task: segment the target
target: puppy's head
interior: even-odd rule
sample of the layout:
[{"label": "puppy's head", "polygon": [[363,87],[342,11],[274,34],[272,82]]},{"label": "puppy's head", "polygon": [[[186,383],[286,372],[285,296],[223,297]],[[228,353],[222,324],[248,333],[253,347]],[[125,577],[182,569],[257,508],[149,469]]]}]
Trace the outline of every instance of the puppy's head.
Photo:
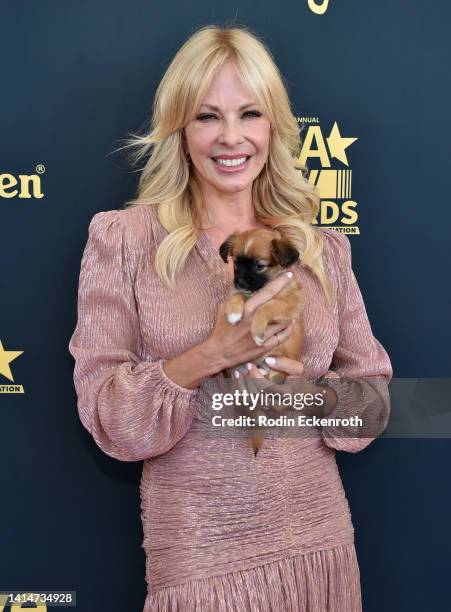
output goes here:
[{"label": "puppy's head", "polygon": [[229,257],[233,257],[234,264],[234,282],[236,289],[249,296],[262,287],[280,273],[282,269],[294,264],[299,258],[299,253],[293,245],[276,230],[263,229],[245,230],[241,233],[234,232],[223,242],[219,249],[220,256],[226,264]]}]

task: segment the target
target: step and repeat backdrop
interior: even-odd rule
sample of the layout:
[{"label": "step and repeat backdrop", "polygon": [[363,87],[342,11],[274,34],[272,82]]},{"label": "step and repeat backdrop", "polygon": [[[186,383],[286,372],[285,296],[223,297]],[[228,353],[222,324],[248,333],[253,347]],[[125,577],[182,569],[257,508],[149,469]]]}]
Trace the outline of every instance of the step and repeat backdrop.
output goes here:
[{"label": "step and repeat backdrop", "polygon": [[[445,381],[451,376],[450,230],[448,220],[450,72],[449,3],[340,0],[224,3],[203,1],[185,5],[178,2],[71,0],[3,0],[0,4],[1,119],[0,124],[0,223],[1,227],[0,382],[2,504],[0,512],[0,610],[20,609],[21,598],[7,598],[7,594],[48,593],[47,603],[33,606],[40,610],[71,606],[80,611],[134,612],[142,609],[146,593],[139,492],[142,462],[122,463],[101,452],[79,420],[68,343],[77,322],[77,293],[81,259],[91,219],[96,212],[119,209],[134,196],[139,175],[117,148],[128,134],[139,131],[149,120],[155,91],[174,54],[191,34],[206,24],[247,26],[264,40],[284,76],[303,141],[297,165],[307,165],[309,181],[317,187],[322,201],[317,223],[347,233],[352,246],[352,262],[373,331],[391,357],[395,381]],[[444,424],[431,435],[419,428],[411,435],[382,436],[360,454],[337,453],[337,461],[353,519],[365,612],[443,610],[449,607],[448,571],[451,446],[451,428]],[[451,409],[447,388],[430,385],[422,397],[422,406],[440,405],[442,416]]]}]

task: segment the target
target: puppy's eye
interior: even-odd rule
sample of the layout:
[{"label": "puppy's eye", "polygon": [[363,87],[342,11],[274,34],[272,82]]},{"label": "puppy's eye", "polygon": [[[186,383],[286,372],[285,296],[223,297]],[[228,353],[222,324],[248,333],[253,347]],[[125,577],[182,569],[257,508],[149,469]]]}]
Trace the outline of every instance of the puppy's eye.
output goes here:
[{"label": "puppy's eye", "polygon": [[254,265],[254,268],[258,271],[262,271],[266,266],[264,264],[256,262]]}]

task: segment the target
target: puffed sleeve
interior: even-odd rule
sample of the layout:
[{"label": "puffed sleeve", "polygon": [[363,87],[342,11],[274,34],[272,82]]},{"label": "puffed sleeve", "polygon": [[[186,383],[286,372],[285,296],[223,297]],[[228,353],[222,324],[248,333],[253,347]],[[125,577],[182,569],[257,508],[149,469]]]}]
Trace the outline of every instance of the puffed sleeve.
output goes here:
[{"label": "puffed sleeve", "polygon": [[364,425],[333,425],[322,428],[322,438],[325,444],[331,448],[354,453],[366,448],[387,426],[391,408],[388,386],[393,374],[391,363],[387,353],[381,344],[373,335],[361,293],[352,268],[351,246],[348,237],[331,229],[324,231],[326,235],[325,256],[336,282],[339,329],[339,338],[329,371],[319,382],[327,384],[334,389],[337,395],[337,404],[327,418],[346,418],[359,415]]},{"label": "puffed sleeve", "polygon": [[181,387],[167,376],[163,368],[164,360],[140,361],[141,338],[138,314],[134,296],[133,280],[138,256],[129,246],[121,209],[96,213],[89,224],[89,233],[81,263],[78,294],[78,318],[76,327],[69,343],[69,351],[75,360],[74,383],[80,420],[103,452],[121,461],[140,461],[159,455],[169,450],[184,436],[190,426],[195,414],[195,398],[199,390]]}]

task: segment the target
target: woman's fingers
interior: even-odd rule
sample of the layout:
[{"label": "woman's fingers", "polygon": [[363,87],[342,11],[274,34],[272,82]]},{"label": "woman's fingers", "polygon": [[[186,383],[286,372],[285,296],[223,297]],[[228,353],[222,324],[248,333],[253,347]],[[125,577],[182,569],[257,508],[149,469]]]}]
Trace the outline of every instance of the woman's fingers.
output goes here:
[{"label": "woman's fingers", "polygon": [[[240,373],[238,378],[235,378],[234,384],[242,393],[245,389],[249,392],[257,395],[261,393],[270,393],[271,397],[271,405],[266,405],[264,401],[260,406],[266,408],[270,408],[277,413],[283,412],[288,408],[283,404],[278,404],[274,402],[274,398],[281,397],[288,393],[295,393],[296,389],[291,386],[287,383],[275,383],[266,378],[253,363],[249,369],[246,364],[242,364],[241,368],[246,365],[246,373],[244,375]],[[269,356],[264,359],[270,368],[282,372],[287,375],[287,378],[302,378],[304,369],[302,362],[285,357],[277,357]],[[234,372],[238,369],[235,368]]]},{"label": "woman's fingers", "polygon": [[273,369],[279,371],[288,375],[288,377],[302,377],[304,370],[302,362],[291,359],[287,357],[281,357],[267,356],[264,361]]},{"label": "woman's fingers", "polygon": [[261,371],[255,364],[249,363],[248,366],[247,370],[246,377],[250,378],[265,379],[264,375]]},{"label": "woman's fingers", "polygon": [[[282,336],[282,332],[284,332],[292,322],[290,321],[284,321],[282,322],[269,324],[265,332],[264,336],[265,342],[277,334],[280,339]],[[285,333],[284,340],[286,336]],[[292,327],[291,330],[289,333],[291,333]]]},{"label": "woman's fingers", "polygon": [[[276,347],[283,343],[291,334],[293,330],[293,322],[291,322],[279,332],[276,333],[272,336],[267,339],[261,346],[267,349],[271,349]],[[286,323],[282,324],[286,326]]]},{"label": "woman's fingers", "polygon": [[255,310],[261,305],[276,295],[284,286],[290,282],[293,276],[293,272],[284,272],[268,283],[251,296],[246,302],[244,310],[246,316],[252,315]]},{"label": "woman's fingers", "polygon": [[[235,389],[243,393],[244,389],[250,393],[258,394],[259,389],[253,381],[253,378],[264,378],[258,371],[258,375],[252,376],[247,375],[250,371],[245,365],[245,372],[244,374],[235,367],[233,371],[234,382],[233,384]],[[252,364],[255,369],[257,368]]]}]

